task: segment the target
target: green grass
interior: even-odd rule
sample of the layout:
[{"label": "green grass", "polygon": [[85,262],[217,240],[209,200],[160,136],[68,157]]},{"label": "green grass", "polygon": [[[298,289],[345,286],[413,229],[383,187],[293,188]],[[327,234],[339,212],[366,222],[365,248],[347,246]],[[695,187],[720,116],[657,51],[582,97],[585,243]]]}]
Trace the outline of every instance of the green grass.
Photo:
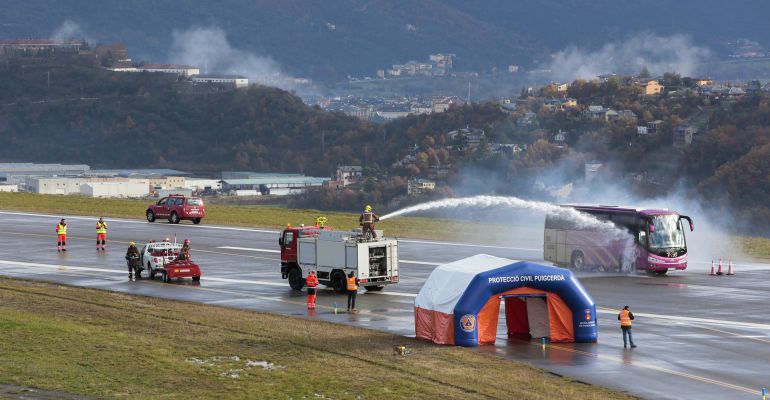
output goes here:
[{"label": "green grass", "polygon": [[[143,219],[150,200],[100,199],[78,196],[43,195],[24,193],[0,193],[0,209],[7,210],[30,211],[66,215],[97,215],[112,217]],[[303,223],[307,225],[313,224],[317,216],[322,215],[328,218],[327,224],[337,229],[350,229],[358,226],[358,214],[352,213],[297,209],[290,209],[272,206],[243,206],[207,204],[204,224],[211,224],[276,228],[281,228],[288,224],[295,226]],[[378,223],[377,228],[385,231],[388,236],[424,239],[469,241],[477,237],[484,238],[485,243],[492,244],[510,243],[511,235],[524,234],[515,231],[514,227],[469,221],[416,217],[398,217]],[[494,229],[495,234],[490,234],[490,229]]]},{"label": "green grass", "polygon": [[[36,282],[0,278],[0,383],[105,398],[148,399],[227,398],[240,399],[301,398],[370,399],[500,398],[513,399],[622,399],[630,397],[597,387],[560,378],[538,369],[470,349],[442,346],[376,331],[304,319]],[[392,349],[395,344],[405,344],[414,350],[409,356],[395,356]],[[249,365],[248,361],[273,363],[277,368],[271,370]],[[297,309],[304,312],[304,304],[298,300]]]}]

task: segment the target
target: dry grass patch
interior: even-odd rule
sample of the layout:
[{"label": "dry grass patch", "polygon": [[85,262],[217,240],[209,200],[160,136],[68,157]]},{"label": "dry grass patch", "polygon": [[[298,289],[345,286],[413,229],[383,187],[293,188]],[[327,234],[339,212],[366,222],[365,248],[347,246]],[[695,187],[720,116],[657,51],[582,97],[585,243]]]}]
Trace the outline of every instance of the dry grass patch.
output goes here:
[{"label": "dry grass patch", "polygon": [[[27,281],[0,278],[0,382],[97,397],[148,398],[238,398],[433,399],[437,398],[596,399],[621,399],[630,397],[600,388],[555,377],[541,370],[469,349],[439,346],[386,333],[304,319]],[[405,357],[395,356],[392,349],[397,343],[412,346],[413,353]]]}]

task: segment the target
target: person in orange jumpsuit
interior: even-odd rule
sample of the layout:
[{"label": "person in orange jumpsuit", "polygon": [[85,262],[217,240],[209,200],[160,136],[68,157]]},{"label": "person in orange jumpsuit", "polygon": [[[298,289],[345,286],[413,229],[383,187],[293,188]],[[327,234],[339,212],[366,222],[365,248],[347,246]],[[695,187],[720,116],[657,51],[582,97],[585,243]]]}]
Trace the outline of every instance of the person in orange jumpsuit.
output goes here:
[{"label": "person in orange jumpsuit", "polygon": [[315,309],[316,292],[316,288],[319,283],[314,271],[309,271],[306,281],[308,297],[307,298],[307,309]]}]

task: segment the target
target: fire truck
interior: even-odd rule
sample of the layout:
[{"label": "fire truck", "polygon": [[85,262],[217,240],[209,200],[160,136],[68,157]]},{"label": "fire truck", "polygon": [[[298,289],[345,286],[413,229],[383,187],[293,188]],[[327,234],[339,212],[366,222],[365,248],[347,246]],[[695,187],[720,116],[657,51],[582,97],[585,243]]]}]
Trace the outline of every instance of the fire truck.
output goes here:
[{"label": "fire truck", "polygon": [[335,231],[329,227],[317,226],[288,227],[281,232],[279,243],[281,254],[281,274],[283,279],[288,279],[290,288],[300,291],[304,286],[309,271],[315,271],[320,284],[333,288],[338,294],[346,291],[346,276],[353,271],[367,291],[381,291],[386,285],[395,283],[399,281],[398,260],[398,240],[383,238],[382,231],[376,231],[378,237],[373,239],[363,235],[360,229],[349,231]]}]

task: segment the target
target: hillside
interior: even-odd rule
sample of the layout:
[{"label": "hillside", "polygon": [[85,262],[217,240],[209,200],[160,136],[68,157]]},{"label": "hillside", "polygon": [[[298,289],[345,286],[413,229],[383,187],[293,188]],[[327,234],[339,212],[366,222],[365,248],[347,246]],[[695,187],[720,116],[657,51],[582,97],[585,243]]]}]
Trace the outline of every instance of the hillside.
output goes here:
[{"label": "hillside", "polygon": [[0,37],[48,37],[67,20],[77,23],[67,27],[70,34],[83,35],[96,42],[122,41],[130,48],[134,60],[169,61],[175,32],[184,32],[195,27],[218,27],[224,30],[233,48],[276,60],[284,72],[329,81],[344,80],[347,75],[373,75],[376,69],[411,60],[423,60],[432,52],[457,53],[456,69],[486,71],[512,64],[531,66],[549,62],[548,55],[572,45],[590,49],[643,32],[660,35],[685,34],[693,38],[694,43],[722,54],[728,42],[744,37],[770,46],[770,32],[765,29],[764,17],[770,10],[770,3],[753,1],[685,0],[654,0],[643,2],[594,1],[590,3],[570,0],[523,0],[519,1],[401,0],[382,2],[367,0],[343,0],[331,2],[309,2],[297,0],[224,0],[214,3],[202,3],[190,0],[163,2],[148,0],[102,0],[97,7],[89,0],[30,0],[6,4],[0,19]]},{"label": "hillside", "polygon": [[[302,172],[318,176],[328,176],[340,165],[351,164],[387,167],[407,152],[410,146],[421,141],[425,132],[443,132],[468,124],[481,126],[504,116],[494,105],[479,105],[460,108],[434,116],[411,117],[391,124],[377,125],[338,113],[330,113],[305,105],[298,97],[277,88],[253,86],[247,90],[229,91],[196,91],[186,82],[178,82],[166,75],[116,73],[82,65],[52,61],[11,60],[0,64],[0,158],[4,160],[51,162],[83,162],[98,167],[172,167],[196,171],[219,171],[225,169],[241,169]],[[403,134],[412,126],[420,127],[419,131]]]}]

